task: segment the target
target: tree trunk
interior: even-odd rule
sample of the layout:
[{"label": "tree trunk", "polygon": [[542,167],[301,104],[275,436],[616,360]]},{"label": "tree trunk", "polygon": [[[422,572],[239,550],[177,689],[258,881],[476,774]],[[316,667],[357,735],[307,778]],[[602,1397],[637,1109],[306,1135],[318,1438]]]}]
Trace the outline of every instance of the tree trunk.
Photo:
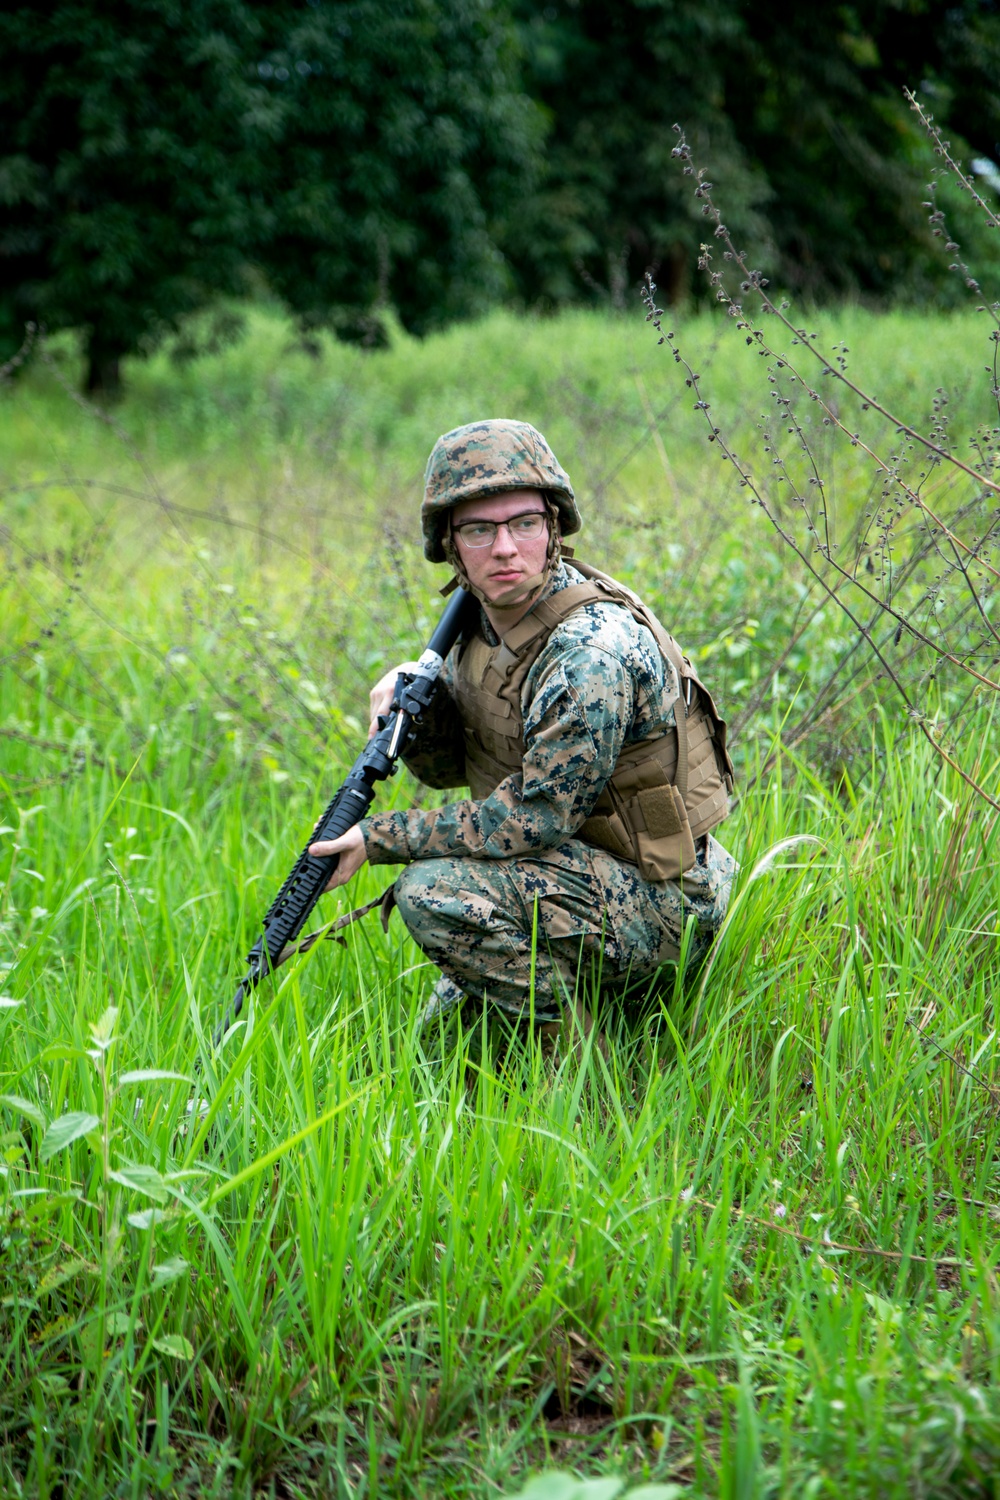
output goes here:
[{"label": "tree trunk", "polygon": [[657,279],[660,284],[660,293],[671,307],[684,306],[691,294],[691,275],[693,255],[682,245],[676,242],[665,254],[660,264]]},{"label": "tree trunk", "polygon": [[109,404],[118,400],[121,394],[121,384],[120,365],[121,351],[113,348],[92,333],[87,345],[87,369],[85,389],[88,395]]}]

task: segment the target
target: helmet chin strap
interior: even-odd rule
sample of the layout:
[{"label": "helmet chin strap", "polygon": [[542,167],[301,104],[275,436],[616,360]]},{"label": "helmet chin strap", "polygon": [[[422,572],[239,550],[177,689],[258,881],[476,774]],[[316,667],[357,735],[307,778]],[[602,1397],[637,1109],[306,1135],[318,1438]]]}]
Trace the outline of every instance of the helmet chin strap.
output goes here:
[{"label": "helmet chin strap", "polygon": [[544,570],[514,585],[496,598],[487,597],[484,592],[471,582],[449,529],[442,539],[442,547],[459,583],[485,607],[499,613],[521,608],[527,600],[533,600],[542,593],[561,557],[561,539],[557,508],[546,499],[546,509],[549,519],[549,542]]}]

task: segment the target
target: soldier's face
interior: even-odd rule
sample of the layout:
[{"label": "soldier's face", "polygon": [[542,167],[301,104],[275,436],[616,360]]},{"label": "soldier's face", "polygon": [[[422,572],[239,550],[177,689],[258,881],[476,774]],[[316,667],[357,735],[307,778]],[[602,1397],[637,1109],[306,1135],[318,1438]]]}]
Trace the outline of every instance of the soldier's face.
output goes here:
[{"label": "soldier's face", "polygon": [[[487,600],[500,600],[511,588],[544,571],[549,540],[549,521],[544,525],[537,537],[515,540],[507,526],[498,524],[529,513],[546,515],[546,507],[541,492],[533,489],[519,489],[500,496],[474,498],[457,505],[452,513],[452,526],[463,564],[471,581]],[[489,546],[472,547],[463,538],[462,525],[473,521],[497,523],[497,534]]]}]

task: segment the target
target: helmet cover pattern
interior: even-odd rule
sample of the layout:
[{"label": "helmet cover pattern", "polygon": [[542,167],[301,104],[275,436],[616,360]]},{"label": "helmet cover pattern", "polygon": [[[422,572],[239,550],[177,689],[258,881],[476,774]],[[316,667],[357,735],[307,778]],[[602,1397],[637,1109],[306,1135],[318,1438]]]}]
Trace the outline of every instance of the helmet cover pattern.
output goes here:
[{"label": "helmet cover pattern", "polygon": [[459,427],[438,438],[427,463],[421,518],[425,556],[434,563],[447,560],[442,542],[447,530],[449,512],[466,500],[480,496],[492,496],[523,488],[538,489],[552,501],[558,512],[561,532],[565,535],[579,530],[582,523],[570,480],[542,435],[531,424],[507,419],[488,419]]}]

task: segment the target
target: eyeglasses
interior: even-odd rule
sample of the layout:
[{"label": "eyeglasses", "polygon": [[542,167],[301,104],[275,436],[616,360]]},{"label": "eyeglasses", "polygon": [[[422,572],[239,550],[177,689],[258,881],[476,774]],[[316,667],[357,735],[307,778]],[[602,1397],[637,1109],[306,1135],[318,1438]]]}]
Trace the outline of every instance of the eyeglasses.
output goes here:
[{"label": "eyeglasses", "polygon": [[513,516],[506,521],[496,522],[480,520],[456,524],[452,529],[469,548],[484,548],[494,544],[500,526],[506,526],[509,535],[515,544],[535,540],[543,534],[548,518],[544,512],[533,511]]}]

